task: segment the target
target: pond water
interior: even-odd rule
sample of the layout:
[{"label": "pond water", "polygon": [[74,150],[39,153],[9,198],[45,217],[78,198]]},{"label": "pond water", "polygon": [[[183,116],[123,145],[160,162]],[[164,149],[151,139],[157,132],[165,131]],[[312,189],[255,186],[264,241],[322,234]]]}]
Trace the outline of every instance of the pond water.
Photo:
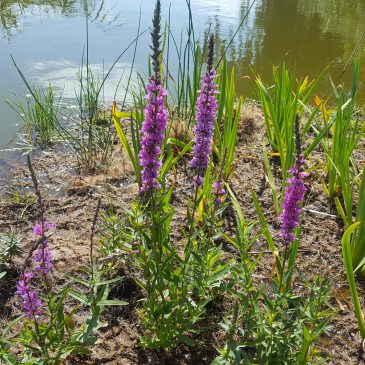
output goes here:
[{"label": "pond water", "polygon": [[[317,77],[327,64],[332,63],[329,72],[334,80],[338,77],[356,48],[356,55],[364,56],[365,40],[362,40],[365,21],[365,0],[255,0],[191,0],[191,5],[196,37],[202,39],[207,29],[212,29],[219,37],[220,46],[224,47],[251,6],[251,8],[228,54],[237,70],[239,91],[245,96],[254,97],[252,82],[253,71],[261,74],[263,78],[269,80],[272,67],[284,60],[294,68],[298,76]],[[123,50],[136,36],[139,17],[141,13],[141,30],[146,29],[150,24],[154,6],[154,0],[24,0],[20,2],[11,0],[0,0],[0,97],[15,99],[14,92],[24,96],[27,91],[10,58],[11,53],[30,83],[46,86],[50,80],[57,91],[63,91],[63,97],[71,103],[75,101],[75,91],[77,87],[77,74],[86,40],[86,13],[89,18],[89,61],[93,69],[98,71],[101,76]],[[4,102],[0,102],[0,150],[16,146],[13,138],[19,127],[17,117]],[[185,0],[162,0],[163,20],[167,19],[170,8],[172,32],[178,37],[181,31],[188,23],[188,12]],[[130,69],[133,52],[133,47],[120,60],[105,87],[103,94],[106,101],[113,98],[115,89],[121,75]],[[135,67],[146,72],[149,47],[149,36],[146,32],[141,38],[137,49]],[[0,155],[0,168],[10,163],[15,155],[2,151]],[[349,66],[343,78],[348,81],[352,72]],[[365,87],[361,84],[360,95],[362,101],[365,97]],[[324,82],[324,91],[330,82]],[[361,77],[365,70],[363,61]]]}]

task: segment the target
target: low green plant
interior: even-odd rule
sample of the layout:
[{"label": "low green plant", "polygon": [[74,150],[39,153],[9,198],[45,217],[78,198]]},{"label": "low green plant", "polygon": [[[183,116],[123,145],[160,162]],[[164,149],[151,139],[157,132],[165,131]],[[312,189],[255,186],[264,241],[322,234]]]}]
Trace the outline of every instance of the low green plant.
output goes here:
[{"label": "low green plant", "polygon": [[234,204],[236,211],[236,234],[234,238],[226,236],[227,241],[233,245],[238,252],[239,257],[231,270],[231,282],[228,286],[228,292],[232,299],[233,307],[229,315],[221,325],[227,334],[224,345],[218,349],[220,355],[211,363],[215,365],[242,364],[281,364],[309,364],[323,355],[315,348],[315,342],[323,332],[327,332],[329,317],[333,311],[328,302],[330,287],[328,280],[322,280],[317,277],[313,278],[313,284],[304,279],[308,292],[308,296],[297,296],[289,286],[283,290],[282,281],[274,276],[271,283],[262,287],[258,286],[253,279],[255,270],[263,255],[255,257],[250,253],[251,247],[258,237],[253,234],[255,224],[246,222],[236,200]]},{"label": "low green plant", "polygon": [[115,137],[115,133],[112,124],[110,113],[103,110],[99,107],[100,82],[87,63],[84,68],[83,63],[78,74],[78,78],[80,86],[77,97],[79,106],[80,120],[78,124],[79,131],[79,135],[64,134],[68,140],[71,138],[80,138],[79,144],[72,142],[73,149],[78,148],[77,155],[81,157],[82,162],[85,166],[93,171],[107,165],[111,156]]},{"label": "low green plant", "polygon": [[[123,301],[108,299],[109,285],[122,279],[116,278],[104,280],[105,269],[103,264],[96,262],[94,256],[94,236],[101,203],[99,198],[93,221],[90,238],[90,267],[83,269],[81,275],[66,275],[79,287],[75,289],[66,288],[58,290],[52,287],[51,272],[53,267],[52,253],[48,245],[51,236],[46,233],[51,229],[55,228],[55,224],[48,222],[45,218],[45,207],[38,180],[29,155],[27,155],[28,166],[33,183],[38,205],[38,222],[34,225],[32,233],[38,237],[25,259],[17,286],[16,294],[21,297],[23,314],[15,321],[11,323],[3,331],[3,335],[9,335],[16,323],[21,322],[22,328],[16,337],[4,338],[0,339],[0,358],[7,364],[38,364],[59,365],[70,355],[91,353],[90,345],[95,344],[97,340],[93,333],[102,325],[100,320],[102,312],[105,306],[116,305],[127,305]],[[89,309],[89,315],[85,322],[78,325],[75,324],[74,317],[80,306],[72,306],[66,301],[70,296],[76,299]],[[10,242],[6,241],[5,248],[2,252],[7,258],[17,247],[17,240],[15,235]],[[20,346],[21,350],[17,355],[11,353],[12,345]],[[84,290],[80,289],[80,285],[84,285]]]},{"label": "low green plant", "polygon": [[127,243],[132,240],[128,233],[127,221],[125,214],[118,213],[112,207],[106,211],[102,214],[102,218],[101,223],[99,227],[99,233],[101,237],[99,243],[99,250],[102,255],[105,256],[118,253],[130,245]]},{"label": "low green plant", "polygon": [[173,216],[173,209],[170,204],[172,189],[164,193],[155,192],[148,202],[136,202],[130,216],[130,225],[139,244],[138,249],[138,254],[134,256],[135,264],[143,275],[136,280],[145,295],[142,307],[139,311],[142,326],[146,330],[146,334],[141,338],[141,346],[166,350],[176,347],[178,343],[183,342],[189,345],[193,343],[193,334],[199,332],[195,324],[204,318],[207,304],[212,300],[219,290],[229,269],[229,265],[222,262],[221,246],[212,245],[213,233],[212,228],[207,224],[202,227],[202,223],[195,227],[195,220],[189,222],[189,227],[194,227],[185,232],[187,242],[183,256],[178,252],[171,239],[171,223]]},{"label": "low green plant", "polygon": [[8,340],[7,339],[8,335],[13,328],[18,322],[22,320],[22,316],[20,316],[14,320],[7,325],[6,327],[2,328],[0,328],[0,361],[2,361],[2,363],[11,365],[15,365],[19,364],[19,363],[15,355],[11,354],[10,351],[12,344],[13,343]]},{"label": "low green plant", "polygon": [[21,239],[19,235],[15,233],[2,233],[0,236],[0,279],[6,275],[6,270],[10,264],[12,258],[17,255],[21,252]]}]

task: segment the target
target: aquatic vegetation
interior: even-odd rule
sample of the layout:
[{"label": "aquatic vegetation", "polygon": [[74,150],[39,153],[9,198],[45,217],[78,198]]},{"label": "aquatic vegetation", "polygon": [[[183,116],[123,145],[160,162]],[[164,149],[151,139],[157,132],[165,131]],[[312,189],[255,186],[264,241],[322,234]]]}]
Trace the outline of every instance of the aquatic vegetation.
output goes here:
[{"label": "aquatic vegetation", "polygon": [[49,83],[48,88],[44,89],[36,86],[32,86],[32,96],[28,95],[24,96],[23,101],[13,101],[6,99],[3,100],[13,109],[22,123],[19,133],[24,134],[25,136],[24,142],[30,145],[31,149],[39,146],[42,148],[46,148],[58,141],[60,137],[58,133],[57,126],[59,123],[59,114],[61,111],[60,103],[61,97],[55,99],[53,88],[51,83]]}]

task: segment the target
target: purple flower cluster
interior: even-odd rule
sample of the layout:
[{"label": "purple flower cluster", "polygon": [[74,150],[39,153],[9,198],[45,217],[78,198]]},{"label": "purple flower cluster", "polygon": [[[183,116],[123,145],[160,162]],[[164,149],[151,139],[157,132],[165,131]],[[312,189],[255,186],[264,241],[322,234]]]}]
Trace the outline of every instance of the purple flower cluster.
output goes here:
[{"label": "purple flower cluster", "polygon": [[[34,276],[33,272],[24,272],[21,279],[18,281],[16,294],[20,295],[22,298],[22,308],[27,318],[31,319],[44,313],[41,308],[42,304],[38,297],[37,292],[33,289],[31,289],[30,284]],[[40,244],[33,256],[36,271],[45,278],[52,268],[52,253],[48,246],[48,242],[45,238]],[[33,229],[33,233],[38,236],[43,237],[48,230],[55,228],[55,224],[46,221],[35,224]]]},{"label": "purple flower cluster", "polygon": [[[40,244],[38,248],[33,257],[36,264],[36,271],[45,275],[52,269],[52,253],[48,246],[48,240],[43,240]],[[41,237],[48,231],[55,228],[56,226],[55,224],[47,221],[42,222],[38,223],[34,226],[33,231],[34,234]]]},{"label": "purple flower cluster", "polygon": [[189,165],[197,172],[194,178],[195,185],[202,186],[204,175],[209,163],[209,158],[211,151],[211,147],[215,117],[217,112],[218,104],[216,99],[217,87],[215,83],[216,74],[215,70],[208,69],[201,82],[201,89],[199,90],[200,94],[197,101],[196,124],[193,130],[195,135],[194,140],[193,153],[193,157]]},{"label": "purple flower cluster", "polygon": [[16,294],[20,295],[22,298],[22,308],[24,312],[26,317],[30,319],[42,314],[43,314],[41,307],[41,303],[39,299],[36,291],[30,288],[30,283],[34,276],[33,272],[25,272],[22,277],[22,279],[18,281]]},{"label": "purple flower cluster", "polygon": [[52,254],[51,250],[47,247],[48,241],[44,240],[39,246],[33,257],[36,264],[35,268],[37,272],[47,275],[50,271],[52,268]]},{"label": "purple flower cluster", "polygon": [[47,221],[42,221],[44,222],[37,223],[34,227],[32,231],[33,231],[33,235],[34,234],[41,237],[43,236],[45,232],[49,231],[51,229],[55,228],[56,226],[55,224]]},{"label": "purple flower cluster", "polygon": [[304,196],[307,189],[306,188],[304,182],[305,173],[301,171],[301,165],[305,162],[301,159],[297,159],[296,165],[292,167],[288,172],[293,176],[287,179],[288,184],[285,190],[285,194],[283,204],[283,208],[281,218],[281,234],[285,244],[289,244],[297,238],[294,232],[295,228],[299,226],[300,222],[300,215],[302,210],[301,205],[304,199]]},{"label": "purple flower cluster", "polygon": [[142,173],[142,186],[141,191],[145,192],[160,188],[160,185],[157,181],[160,168],[162,164],[160,159],[161,149],[163,143],[167,121],[167,111],[165,108],[165,102],[164,98],[167,93],[165,89],[152,78],[147,86],[147,97],[148,103],[145,109],[145,119],[142,125],[142,140],[141,142],[142,148],[139,154],[140,164],[143,168]]},{"label": "purple flower cluster", "polygon": [[221,204],[224,201],[225,197],[226,191],[224,188],[224,184],[223,180],[220,180],[213,183],[213,188],[211,192],[215,197],[215,199],[214,203],[217,205]]}]

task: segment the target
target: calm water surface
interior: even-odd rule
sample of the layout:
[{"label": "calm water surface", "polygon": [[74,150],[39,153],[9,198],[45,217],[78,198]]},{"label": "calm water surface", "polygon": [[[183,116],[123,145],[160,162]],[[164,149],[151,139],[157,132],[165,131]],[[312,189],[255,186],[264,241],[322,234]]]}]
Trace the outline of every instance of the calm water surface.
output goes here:
[{"label": "calm water surface", "polygon": [[[12,0],[0,0],[0,96],[14,100],[14,92],[24,96],[27,92],[11,61],[10,53],[31,83],[46,86],[50,80],[57,91],[62,91],[64,99],[70,103],[74,103],[77,86],[77,74],[86,40],[85,15],[89,13],[90,59],[91,67],[101,75],[135,36],[137,32],[139,13],[141,8],[141,29],[145,29],[150,25],[154,4],[153,0],[22,0],[22,5]],[[256,0],[236,39],[228,54],[236,68],[239,77],[238,88],[244,96],[255,97],[252,85],[252,71],[259,73],[269,81],[272,67],[284,60],[294,68],[298,76],[316,77],[328,64],[333,63],[329,71],[334,80],[338,77],[365,31],[365,0]],[[246,0],[191,0],[196,37],[202,39],[208,28],[215,31],[222,49],[254,1]],[[16,141],[11,141],[19,127],[17,117],[4,103],[0,102],[0,150],[13,147]],[[121,60],[112,74],[104,90],[105,101],[112,100],[119,79],[123,73],[127,76],[133,53],[132,48]],[[185,0],[171,0],[171,17],[172,31],[178,36],[188,22],[188,12]],[[136,57],[136,68],[146,72],[146,61],[149,50],[149,37],[146,33],[140,40]],[[14,153],[1,151],[0,156],[0,167],[13,163]],[[168,18],[169,2],[163,0],[163,20]],[[359,43],[357,55],[364,56],[365,40]],[[362,83],[360,93],[361,100],[365,100],[365,88]],[[323,92],[329,87],[329,82],[325,80],[322,87]],[[362,62],[361,79],[365,72],[365,62]],[[344,77],[348,81],[351,73],[349,68]],[[121,98],[123,93],[121,88],[117,96]]]}]

